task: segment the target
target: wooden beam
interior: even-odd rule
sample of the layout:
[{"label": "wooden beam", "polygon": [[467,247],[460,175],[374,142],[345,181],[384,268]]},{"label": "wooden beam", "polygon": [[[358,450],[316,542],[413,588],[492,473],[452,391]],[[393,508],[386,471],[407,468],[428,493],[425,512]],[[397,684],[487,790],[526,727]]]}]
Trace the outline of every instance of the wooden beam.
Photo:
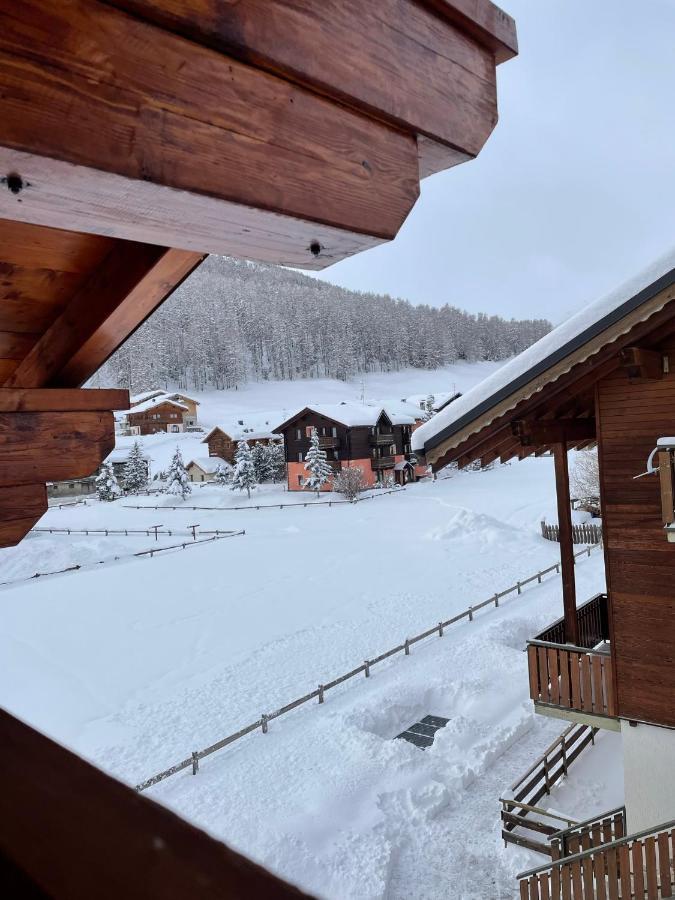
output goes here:
[{"label": "wooden beam", "polygon": [[74,295],[67,306],[25,356],[17,368],[4,382],[7,387],[36,388],[51,384],[70,386],[79,385],[94,373],[107,358],[164,299],[182,279],[198,265],[202,258],[199,254],[144,244],[118,242],[104,261]]},{"label": "wooden beam", "polygon": [[596,424],[594,418],[579,419],[553,420],[546,419],[530,420],[516,420],[512,422],[512,431],[514,435],[520,438],[523,446],[544,445],[561,442],[572,443],[583,440],[593,440],[596,435]]},{"label": "wooden beam", "polygon": [[111,412],[85,411],[72,412],[30,412],[0,413],[0,485],[27,484],[84,477],[94,473],[102,461],[115,447],[114,420]]},{"label": "wooden beam", "polygon": [[664,374],[664,355],[657,351],[634,346],[623,348],[620,354],[621,364],[627,371],[629,378],[662,379]]},{"label": "wooden beam", "polygon": [[0,215],[22,221],[134,239],[157,244],[319,268],[360,249],[394,237],[420,193],[416,137],[272,75],[188,41],[95,0],[22,0],[4,17],[0,40],[0,123],[0,174],[11,179],[0,194]]},{"label": "wooden beam", "polygon": [[567,446],[563,441],[553,444],[555,471],[561,565],[565,636],[566,643],[578,644],[579,634],[576,608],[575,567],[570,497]]},{"label": "wooden beam", "polygon": [[306,895],[147,798],[140,795],[0,709],[0,767],[3,773],[3,789],[0,793],[0,884],[17,883],[17,872],[22,873],[22,890],[28,882],[34,890],[13,896],[48,897],[60,900],[160,900],[233,900],[237,898],[300,898]]},{"label": "wooden beam", "polygon": [[0,388],[0,412],[60,412],[124,410],[130,407],[129,391],[121,389],[42,389]]},{"label": "wooden beam", "polygon": [[113,4],[159,26],[322,93],[351,106],[384,119],[423,138],[419,145],[421,173],[430,174],[476,156],[497,122],[495,52],[516,53],[515,23],[485,0],[455,3],[424,4],[403,0],[350,0],[325,0],[321,4],[311,0],[247,0],[225,4],[218,0],[112,0]]},{"label": "wooden beam", "polygon": [[45,513],[48,505],[45,483],[33,484],[12,484],[0,486],[0,548],[12,546],[19,542]]}]

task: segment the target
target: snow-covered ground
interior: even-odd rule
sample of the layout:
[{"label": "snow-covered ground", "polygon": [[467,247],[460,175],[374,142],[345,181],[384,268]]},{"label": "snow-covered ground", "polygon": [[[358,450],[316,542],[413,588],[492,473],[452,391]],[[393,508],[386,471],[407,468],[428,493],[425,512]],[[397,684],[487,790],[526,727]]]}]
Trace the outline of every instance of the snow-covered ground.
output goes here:
[{"label": "snow-covered ground", "polygon": [[[483,472],[462,472],[356,505],[294,507],[290,509],[192,511],[191,505],[232,505],[244,499],[221,487],[197,489],[180,510],[126,509],[127,500],[50,510],[40,524],[74,528],[164,526],[245,529],[246,535],[157,557],[124,562],[0,589],[0,651],[5,676],[0,683],[1,704],[128,782],[135,783],[402,641],[554,562],[559,548],[539,536],[540,519],[556,520],[552,460],[541,457]],[[497,798],[563,729],[564,723],[535,716],[529,703],[525,640],[560,614],[560,583],[554,575],[463,622],[374,668],[370,679],[352,679],[326,695],[326,703],[306,705],[203,761],[197,778],[185,771],[150,790],[151,795],[311,892],[329,898],[460,898],[517,896],[512,873],[533,863],[527,852],[501,849]],[[156,546],[148,537],[95,537],[33,534],[18,548],[0,551],[0,580]],[[550,800],[554,807],[580,819],[618,803],[616,782],[591,749],[575,771],[589,767],[580,783],[575,773]],[[425,752],[393,737],[427,713],[451,719]],[[595,553],[576,567],[580,601],[605,588],[601,554]],[[257,498],[262,505],[289,500],[282,488],[264,488]]]}]

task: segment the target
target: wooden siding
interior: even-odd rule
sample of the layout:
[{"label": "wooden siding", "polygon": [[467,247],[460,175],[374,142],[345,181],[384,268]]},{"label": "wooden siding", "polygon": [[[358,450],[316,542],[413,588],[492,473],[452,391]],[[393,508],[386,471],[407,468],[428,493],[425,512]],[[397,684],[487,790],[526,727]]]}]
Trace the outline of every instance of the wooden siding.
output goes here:
[{"label": "wooden siding", "polygon": [[[648,457],[659,437],[675,433],[675,373],[656,380],[637,379],[630,381],[624,371],[618,371],[597,383],[596,416],[599,425],[602,505],[612,637],[612,653],[615,673],[618,710],[620,717],[675,726],[675,662],[672,655],[675,642],[675,546],[666,542],[661,515],[659,476],[634,477],[645,471]],[[667,345],[671,360],[675,360],[675,341]]]},{"label": "wooden siding", "polygon": [[140,412],[129,411],[127,418],[130,426],[139,427],[141,435],[145,435],[160,432],[169,432],[171,425],[182,425],[184,416],[188,414],[186,410],[182,410],[172,404],[164,402]]},{"label": "wooden siding", "polygon": [[[209,456],[217,456],[233,464],[238,442],[217,427],[208,437],[204,442],[207,443]],[[268,445],[272,442],[267,438],[246,438],[250,448],[260,443],[264,445]]]}]

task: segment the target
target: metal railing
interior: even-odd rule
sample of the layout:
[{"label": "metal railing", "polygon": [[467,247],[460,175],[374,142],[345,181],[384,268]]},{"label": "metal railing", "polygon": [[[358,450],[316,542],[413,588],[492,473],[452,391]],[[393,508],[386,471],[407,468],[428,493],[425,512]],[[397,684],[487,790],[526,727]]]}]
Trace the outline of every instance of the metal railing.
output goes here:
[{"label": "metal railing", "polygon": [[[399,653],[410,654],[411,647],[418,642],[434,636],[443,637],[446,628],[465,619],[472,622],[477,612],[486,607],[498,608],[501,598],[513,593],[520,595],[524,586],[533,582],[541,583],[543,576],[553,572],[560,573],[560,563],[556,563],[502,591],[494,594],[485,600],[444,621],[440,622],[418,634],[407,638],[401,643],[377,656],[368,659],[348,672],[326,683],[322,683],[316,688],[273,712],[262,714],[259,718],[230,735],[204,749],[192,752],[190,756],[136,785],[136,790],[140,792],[190,767],[193,774],[197,774],[201,760],[251,733],[259,731],[263,734],[267,734],[269,722],[313,700],[317,700],[320,705],[324,703],[325,693],[352,678],[361,675],[369,677],[373,666]],[[575,558],[585,555],[590,556],[593,547],[589,547],[575,554]]]}]

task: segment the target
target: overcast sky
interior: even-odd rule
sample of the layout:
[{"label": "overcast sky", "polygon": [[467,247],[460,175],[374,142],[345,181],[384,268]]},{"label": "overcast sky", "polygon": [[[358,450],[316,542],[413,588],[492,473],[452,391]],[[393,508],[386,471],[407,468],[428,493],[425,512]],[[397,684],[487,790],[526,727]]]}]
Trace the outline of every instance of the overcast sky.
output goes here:
[{"label": "overcast sky", "polygon": [[675,244],[675,0],[505,0],[500,5],[517,20],[520,56],[498,67],[499,123],[477,159],[424,180],[420,199],[394,242],[333,266],[319,276],[352,288],[382,292],[436,305],[448,302],[466,309],[519,317],[542,316],[558,322],[627,278]]}]

